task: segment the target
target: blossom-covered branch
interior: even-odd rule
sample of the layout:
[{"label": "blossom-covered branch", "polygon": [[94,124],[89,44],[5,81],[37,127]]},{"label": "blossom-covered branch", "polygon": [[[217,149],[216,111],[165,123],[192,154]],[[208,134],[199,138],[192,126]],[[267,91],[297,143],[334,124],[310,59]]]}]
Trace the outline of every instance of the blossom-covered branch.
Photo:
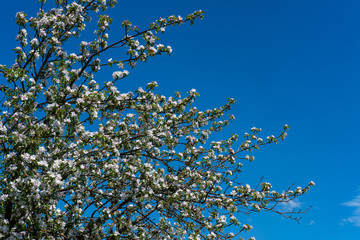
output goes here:
[{"label": "blossom-covered branch", "polygon": [[[178,92],[172,97],[155,94],[157,83],[153,82],[133,92],[121,93],[118,81],[129,76],[129,69],[135,67],[139,61],[146,61],[151,57],[172,52],[172,48],[159,43],[159,34],[164,33],[167,27],[195,21],[203,17],[203,11],[197,11],[184,18],[177,16],[161,18],[142,31],[127,20],[122,23],[124,37],[110,42],[109,31],[112,20],[107,14],[98,15],[94,41],[82,41],[75,53],[73,39],[78,38],[98,12],[104,13],[108,7],[114,7],[117,0],[77,0],[72,2],[64,0],[40,1],[40,10],[36,16],[28,18],[25,13],[18,13],[16,19],[19,29],[15,63],[11,66],[0,65],[0,69],[3,79],[0,89],[2,95],[0,119],[0,237],[5,239],[233,239],[241,232],[250,230],[252,226],[241,222],[242,214],[263,211],[272,211],[297,220],[296,212],[283,212],[278,207],[278,203],[287,202],[307,192],[314,183],[279,193],[273,189],[270,183],[261,182],[258,187],[253,188],[238,181],[243,161],[254,161],[252,152],[264,146],[284,140],[289,127],[285,125],[283,131],[277,136],[260,137],[261,128],[253,128],[241,138],[235,134],[226,139],[215,141],[212,135],[222,130],[236,118],[232,115],[225,115],[236,101],[232,99],[219,108],[202,111],[193,106],[195,99],[200,95],[193,89],[183,98]],[[106,67],[117,67],[106,81],[95,81],[96,73]],[[105,60],[104,53],[112,53],[119,48],[126,48],[126,54]]]}]

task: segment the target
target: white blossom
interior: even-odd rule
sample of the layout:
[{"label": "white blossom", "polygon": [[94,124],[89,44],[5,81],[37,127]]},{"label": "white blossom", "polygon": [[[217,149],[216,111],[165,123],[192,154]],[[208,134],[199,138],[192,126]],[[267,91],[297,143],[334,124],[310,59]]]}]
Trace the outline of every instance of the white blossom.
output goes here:
[{"label": "white blossom", "polygon": [[[252,161],[255,157],[245,154],[266,144],[276,143],[286,137],[287,124],[278,138],[271,134],[264,143],[258,135],[261,129],[255,127],[241,139],[237,134],[225,139],[215,138],[213,134],[221,130],[236,118],[225,114],[236,101],[230,98],[225,105],[218,108],[202,110],[194,105],[199,94],[193,88],[184,96],[178,93],[170,97],[154,93],[158,84],[154,81],[131,92],[125,92],[126,84],[118,80],[128,77],[129,71],[124,69],[124,63],[132,68],[141,66],[140,62],[165,53],[169,55],[173,49],[160,43],[159,37],[168,27],[201,19],[203,12],[199,10],[183,18],[174,15],[152,22],[147,29],[140,29],[127,20],[121,24],[127,35],[108,43],[111,18],[105,14],[95,14],[115,5],[117,0],[101,0],[41,1],[41,9],[37,15],[27,18],[26,13],[17,13],[16,22],[20,28],[17,37],[20,46],[15,47],[15,63],[11,66],[0,65],[1,71],[5,76],[0,89],[3,98],[0,116],[1,187],[0,205],[0,239],[109,239],[114,237],[130,239],[201,239],[204,235],[211,239],[218,239],[224,236],[231,240],[237,235],[228,231],[236,229],[240,232],[251,230],[252,226],[238,222],[243,212],[267,210],[278,212],[277,203],[288,201],[307,192],[314,183],[280,193],[273,190],[270,183],[264,182],[253,188],[248,184],[239,183],[243,159]],[[86,41],[78,40],[91,18],[97,18],[94,24],[90,23],[91,28],[95,27],[95,39]],[[117,66],[119,71],[112,70],[112,77],[96,73]],[[110,52],[120,48],[125,51]]]}]

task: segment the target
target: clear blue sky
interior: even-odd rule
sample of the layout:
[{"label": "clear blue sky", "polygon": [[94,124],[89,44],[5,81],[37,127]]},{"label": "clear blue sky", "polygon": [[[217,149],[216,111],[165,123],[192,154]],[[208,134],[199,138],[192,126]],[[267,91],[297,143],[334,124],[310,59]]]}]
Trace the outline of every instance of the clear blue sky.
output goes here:
[{"label": "clear blue sky", "polygon": [[[301,240],[305,239],[348,240],[360,240],[360,126],[360,0],[306,0],[300,1],[278,0],[211,0],[153,1],[138,0],[134,1],[119,1],[118,7],[111,11],[116,21],[127,19],[140,26],[144,26],[161,16],[165,17],[171,14],[184,15],[198,9],[205,10],[205,18],[193,26],[182,27],[167,31],[163,38],[165,44],[171,45],[174,50],[171,57],[161,56],[137,67],[124,84],[124,88],[135,88],[153,80],[159,83],[159,92],[169,95],[178,90],[184,92],[194,88],[201,94],[197,106],[202,109],[221,106],[229,96],[238,100],[232,111],[237,120],[225,133],[243,133],[253,126],[260,127],[267,133],[277,133],[285,123],[291,126],[287,140],[275,146],[268,146],[256,153],[256,161],[244,168],[243,182],[254,184],[263,176],[279,190],[287,188],[290,184],[305,185],[312,179],[317,185],[308,194],[295,203],[302,207],[313,206],[303,218],[300,224],[273,214],[256,214],[244,217],[242,221],[255,225],[252,234],[259,240]],[[2,4],[0,19],[2,34],[0,41],[1,63],[11,63],[14,55],[10,51],[16,46],[15,39],[17,32],[14,15],[18,11],[37,12],[36,0],[13,0]],[[114,33],[120,36],[121,30],[118,26],[113,28]]]}]

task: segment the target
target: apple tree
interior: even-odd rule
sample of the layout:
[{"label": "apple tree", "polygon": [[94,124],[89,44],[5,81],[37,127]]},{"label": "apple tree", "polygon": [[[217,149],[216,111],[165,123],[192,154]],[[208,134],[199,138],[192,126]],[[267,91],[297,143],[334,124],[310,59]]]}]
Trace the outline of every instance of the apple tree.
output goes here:
[{"label": "apple tree", "polygon": [[[290,218],[297,218],[296,212],[282,212],[278,204],[290,201],[308,191],[313,182],[306,186],[279,192],[273,190],[269,182],[261,182],[254,188],[238,181],[242,168],[242,162],[255,160],[251,154],[253,150],[284,140],[288,129],[286,124],[280,134],[261,138],[260,128],[253,128],[241,138],[235,134],[226,139],[215,141],[211,135],[224,129],[235,117],[227,114],[236,100],[230,99],[222,107],[200,111],[193,104],[199,94],[193,89],[183,96],[176,92],[173,96],[165,96],[154,93],[158,83],[152,82],[132,92],[121,92],[121,81],[129,77],[129,71],[139,63],[158,55],[171,54],[172,47],[161,45],[159,36],[169,27],[194,22],[203,17],[203,11],[197,11],[183,18],[176,15],[156,20],[145,29],[140,29],[127,20],[122,22],[124,34],[121,39],[112,39],[108,34],[113,19],[105,13],[107,9],[116,5],[116,0],[39,0],[40,9],[36,16],[28,17],[23,11],[16,14],[16,22],[19,27],[17,38],[19,45],[14,49],[16,57],[13,66],[0,65],[1,81],[0,148],[0,234],[2,239],[219,239],[238,239],[243,231],[251,230],[251,226],[241,221],[242,215],[252,212],[271,211]],[[92,41],[81,41],[81,35],[94,22],[95,29]],[[114,54],[115,49],[125,49],[124,54]],[[112,69],[109,75],[98,73]]]}]

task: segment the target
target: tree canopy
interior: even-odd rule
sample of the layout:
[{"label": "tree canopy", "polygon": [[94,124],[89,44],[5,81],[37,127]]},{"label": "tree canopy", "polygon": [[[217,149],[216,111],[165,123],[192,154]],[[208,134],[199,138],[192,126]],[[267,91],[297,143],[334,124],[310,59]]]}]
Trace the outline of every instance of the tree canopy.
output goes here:
[{"label": "tree canopy", "polygon": [[[252,151],[268,144],[277,143],[285,138],[289,127],[285,124],[282,133],[261,138],[261,129],[254,127],[242,138],[235,134],[226,139],[214,141],[211,135],[220,131],[234,120],[234,115],[226,115],[236,100],[231,99],[222,107],[201,111],[194,106],[194,101],[199,95],[193,88],[183,98],[179,92],[169,97],[155,93],[156,81],[132,92],[121,92],[120,80],[128,78],[129,70],[141,62],[162,54],[171,55],[172,47],[161,45],[159,36],[169,27],[188,23],[192,24],[203,17],[203,11],[197,11],[185,17],[173,16],[158,19],[145,29],[140,29],[127,20],[122,22],[124,36],[120,39],[110,39],[109,31],[112,20],[105,12],[107,8],[116,6],[116,0],[76,0],[72,2],[65,0],[39,0],[40,10],[36,16],[28,17],[23,11],[16,14],[16,22],[19,27],[17,38],[19,46],[14,49],[16,56],[15,63],[11,66],[0,65],[1,81],[0,148],[0,236],[4,239],[233,239],[241,237],[241,232],[251,230],[251,226],[240,221],[242,214],[251,212],[272,211],[290,218],[297,218],[296,212],[283,212],[278,208],[280,203],[287,202],[307,192],[314,183],[281,192],[274,191],[270,183],[262,181],[254,188],[239,181],[243,161],[253,161]],[[71,40],[78,38],[90,22],[96,19],[97,23],[93,41],[81,41],[77,49]],[[125,49],[126,54],[105,59],[104,53],[110,54],[117,48]],[[104,68],[114,69],[108,78],[98,74]]]}]

